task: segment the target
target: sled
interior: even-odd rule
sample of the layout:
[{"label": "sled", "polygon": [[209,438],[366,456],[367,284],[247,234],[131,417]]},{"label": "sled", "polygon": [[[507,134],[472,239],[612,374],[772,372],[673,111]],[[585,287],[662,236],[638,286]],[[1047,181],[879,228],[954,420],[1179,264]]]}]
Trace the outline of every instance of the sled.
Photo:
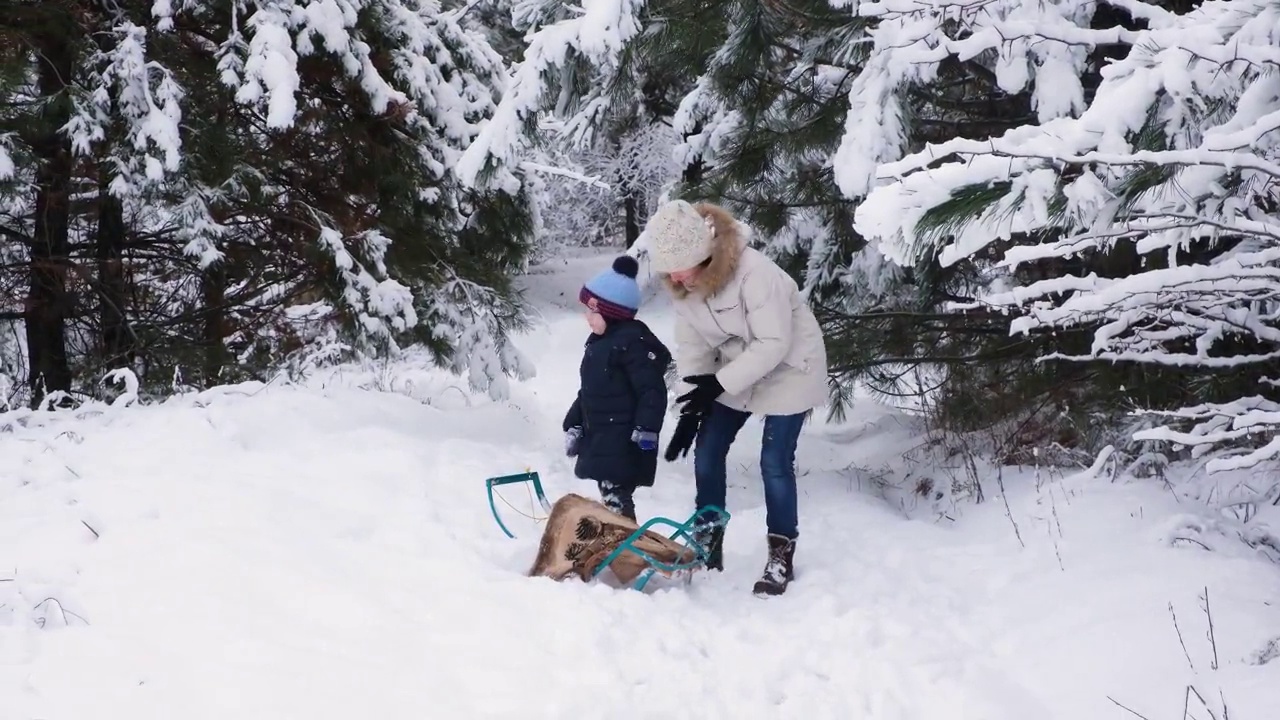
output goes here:
[{"label": "sled", "polygon": [[[576,575],[581,581],[605,580],[606,573],[623,586],[642,591],[657,576],[688,583],[697,570],[705,565],[710,551],[695,539],[695,530],[722,527],[729,521],[729,513],[721,508],[710,506],[701,508],[682,523],[663,517],[655,517],[641,524],[611,511],[600,502],[570,493],[559,499],[551,509],[534,564],[527,574],[531,576],[545,576],[560,581]],[[659,531],[659,527],[671,530],[668,536]]]},{"label": "sled", "polygon": [[[548,517],[552,513],[552,506],[545,495],[538,473],[527,469],[526,472],[499,477],[487,478],[486,485],[488,499],[492,514],[498,525],[507,537],[512,538],[516,537],[503,521],[495,502],[495,488],[518,483],[529,483],[531,487],[531,494],[530,503],[533,504],[535,497]],[[539,518],[533,515],[524,516],[539,522],[547,519],[547,517]],[[504,503],[520,514],[524,514],[498,495]]]},{"label": "sled", "polygon": [[[625,553],[633,553],[640,556],[646,566],[630,584],[635,589],[641,591],[656,574],[672,579],[681,579],[687,583],[691,581],[693,573],[705,565],[709,557],[710,549],[699,543],[694,534],[699,528],[707,530],[724,527],[729,519],[729,512],[716,506],[706,506],[694,512],[685,522],[677,524],[673,520],[660,516],[652,518],[641,525],[607,556],[593,572],[596,577],[607,568],[612,569],[615,562]],[[665,561],[646,552],[634,544],[655,528],[663,525],[674,531],[667,536],[670,541],[684,540],[684,546],[688,553],[674,561]]]}]

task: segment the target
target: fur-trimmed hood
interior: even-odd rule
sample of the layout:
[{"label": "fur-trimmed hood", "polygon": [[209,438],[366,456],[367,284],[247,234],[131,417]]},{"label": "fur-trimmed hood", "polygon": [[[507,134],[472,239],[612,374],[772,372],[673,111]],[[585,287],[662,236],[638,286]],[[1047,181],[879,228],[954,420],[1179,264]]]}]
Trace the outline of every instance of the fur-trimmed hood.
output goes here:
[{"label": "fur-trimmed hood", "polygon": [[[748,231],[730,212],[717,205],[705,202],[694,204],[695,208],[702,217],[709,220],[714,230],[711,257],[699,278],[698,286],[693,291],[705,297],[712,297],[727,285],[736,272],[748,239]],[[691,291],[679,283],[672,281],[669,275],[664,273],[661,277],[668,290],[677,298],[685,298]]]}]

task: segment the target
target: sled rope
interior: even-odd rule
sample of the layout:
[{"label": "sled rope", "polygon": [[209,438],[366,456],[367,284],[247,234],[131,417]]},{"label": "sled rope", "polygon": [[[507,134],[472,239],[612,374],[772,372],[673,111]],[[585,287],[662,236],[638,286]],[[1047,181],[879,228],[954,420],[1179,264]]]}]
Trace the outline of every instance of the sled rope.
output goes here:
[{"label": "sled rope", "polygon": [[[543,517],[538,517],[534,515],[526,513],[513,505],[499,492],[494,491],[496,496],[506,505],[519,515],[532,520],[536,523],[541,523],[546,521],[549,516]],[[535,507],[533,492],[532,488],[526,484],[526,489],[529,499],[531,509]]]},{"label": "sled rope", "polygon": [[[532,520],[537,524],[549,520],[552,508],[551,504],[546,498],[538,474],[527,467],[524,473],[487,478],[485,482],[490,509],[495,521],[508,538],[516,537],[506,526],[498,509],[497,500],[501,500],[510,510],[519,515]],[[530,495],[531,511],[536,513],[535,501],[542,506],[547,515],[541,518],[530,514],[515,506],[501,493],[497,491],[498,486],[524,482]]]}]

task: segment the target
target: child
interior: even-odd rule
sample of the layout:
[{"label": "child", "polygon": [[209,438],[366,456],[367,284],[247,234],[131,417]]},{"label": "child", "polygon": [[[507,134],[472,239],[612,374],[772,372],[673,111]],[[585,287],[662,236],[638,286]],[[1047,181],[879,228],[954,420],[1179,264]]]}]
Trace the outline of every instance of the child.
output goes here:
[{"label": "child", "polygon": [[652,486],[656,472],[658,439],[667,406],[666,369],[672,358],[668,349],[644,323],[634,318],[642,298],[636,280],[638,265],[634,258],[624,255],[614,261],[611,268],[590,279],[580,291],[579,299],[587,308],[586,319],[590,329],[580,367],[580,389],[565,418],[566,455],[576,457],[575,474],[580,478],[596,480],[604,503],[611,511],[636,520],[633,493],[638,486]]}]

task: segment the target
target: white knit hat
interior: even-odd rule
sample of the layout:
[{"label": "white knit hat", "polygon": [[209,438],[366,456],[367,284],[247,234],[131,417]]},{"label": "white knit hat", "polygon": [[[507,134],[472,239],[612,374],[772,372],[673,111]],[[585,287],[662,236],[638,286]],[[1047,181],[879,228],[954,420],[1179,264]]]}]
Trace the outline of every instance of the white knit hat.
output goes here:
[{"label": "white knit hat", "polygon": [[652,270],[662,273],[669,273],[693,268],[711,257],[713,250],[714,228],[710,220],[704,219],[691,204],[683,200],[673,200],[660,207],[648,221],[644,232],[648,237],[648,252]]}]

